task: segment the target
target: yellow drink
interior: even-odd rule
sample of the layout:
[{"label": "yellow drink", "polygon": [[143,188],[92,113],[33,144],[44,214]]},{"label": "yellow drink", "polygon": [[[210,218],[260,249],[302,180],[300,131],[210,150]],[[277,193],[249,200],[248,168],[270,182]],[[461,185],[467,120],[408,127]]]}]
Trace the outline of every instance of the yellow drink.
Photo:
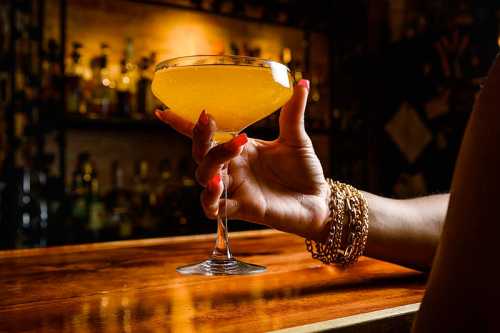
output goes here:
[{"label": "yellow drink", "polygon": [[228,141],[233,135],[277,110],[289,100],[292,94],[292,79],[286,67],[277,63],[271,63],[269,67],[224,64],[202,65],[192,65],[162,68],[156,71],[152,85],[153,94],[172,110],[171,111],[194,123],[198,120],[200,114],[204,109],[215,119],[218,129],[214,139],[218,142]]}]

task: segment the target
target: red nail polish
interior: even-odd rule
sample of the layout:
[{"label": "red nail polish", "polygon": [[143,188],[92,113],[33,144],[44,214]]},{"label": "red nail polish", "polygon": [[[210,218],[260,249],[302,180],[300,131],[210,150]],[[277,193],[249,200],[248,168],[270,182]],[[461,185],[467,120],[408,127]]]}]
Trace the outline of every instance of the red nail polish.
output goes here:
[{"label": "red nail polish", "polygon": [[199,120],[204,126],[207,126],[209,122],[209,118],[205,110],[204,109],[200,115]]},{"label": "red nail polish", "polygon": [[232,140],[230,144],[232,149],[236,150],[248,142],[248,138],[246,134],[247,133],[241,133]]},{"label": "red nail polish", "polygon": [[209,182],[207,186],[211,192],[212,191],[215,190],[219,184],[221,180],[221,176],[219,175],[215,175]]},{"label": "red nail polish", "polygon": [[310,83],[309,80],[303,79],[301,79],[297,84],[297,86],[306,88],[309,92],[310,87]]}]

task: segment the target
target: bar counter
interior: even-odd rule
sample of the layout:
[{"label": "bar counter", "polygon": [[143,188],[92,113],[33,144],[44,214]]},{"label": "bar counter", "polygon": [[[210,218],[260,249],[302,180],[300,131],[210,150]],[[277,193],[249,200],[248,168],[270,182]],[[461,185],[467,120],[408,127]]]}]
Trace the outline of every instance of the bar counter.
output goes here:
[{"label": "bar counter", "polygon": [[0,332],[190,332],[256,332],[278,330],[293,332],[324,331],[416,311],[423,295],[425,286],[425,275],[416,271],[365,257],[352,267],[345,269],[323,265],[310,257],[301,238],[276,231],[264,230],[230,234],[234,256],[245,261],[267,266],[267,272],[259,275],[235,276],[181,276],[174,270],[177,266],[206,259],[213,245],[214,235],[206,235],[129,241],[35,249],[0,251]]}]

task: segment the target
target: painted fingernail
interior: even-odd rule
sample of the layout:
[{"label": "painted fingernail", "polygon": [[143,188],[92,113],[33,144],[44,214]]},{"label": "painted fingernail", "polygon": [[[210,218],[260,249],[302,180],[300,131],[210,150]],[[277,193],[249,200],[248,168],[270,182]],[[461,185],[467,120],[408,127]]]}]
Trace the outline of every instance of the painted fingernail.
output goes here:
[{"label": "painted fingernail", "polygon": [[306,88],[309,92],[310,87],[310,83],[309,80],[305,79],[301,79],[297,84],[297,86]]},{"label": "painted fingernail", "polygon": [[221,176],[217,174],[208,182],[207,186],[209,191],[214,191],[219,185],[221,180]]},{"label": "painted fingernail", "polygon": [[248,142],[248,138],[246,134],[247,133],[241,133],[232,140],[230,144],[231,148],[231,149],[236,150]]},{"label": "painted fingernail", "polygon": [[204,126],[207,126],[209,122],[209,118],[205,110],[203,110],[200,115],[199,120]]}]

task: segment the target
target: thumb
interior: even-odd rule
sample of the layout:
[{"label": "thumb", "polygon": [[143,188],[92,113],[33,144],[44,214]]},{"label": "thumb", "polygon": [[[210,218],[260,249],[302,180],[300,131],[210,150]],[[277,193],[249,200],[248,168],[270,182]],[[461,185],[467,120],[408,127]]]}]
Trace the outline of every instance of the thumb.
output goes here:
[{"label": "thumb", "polygon": [[309,141],[304,125],[304,114],[307,102],[309,91],[309,81],[302,79],[295,85],[293,94],[291,98],[281,111],[279,120],[280,134],[280,140],[286,143],[296,145]]}]

